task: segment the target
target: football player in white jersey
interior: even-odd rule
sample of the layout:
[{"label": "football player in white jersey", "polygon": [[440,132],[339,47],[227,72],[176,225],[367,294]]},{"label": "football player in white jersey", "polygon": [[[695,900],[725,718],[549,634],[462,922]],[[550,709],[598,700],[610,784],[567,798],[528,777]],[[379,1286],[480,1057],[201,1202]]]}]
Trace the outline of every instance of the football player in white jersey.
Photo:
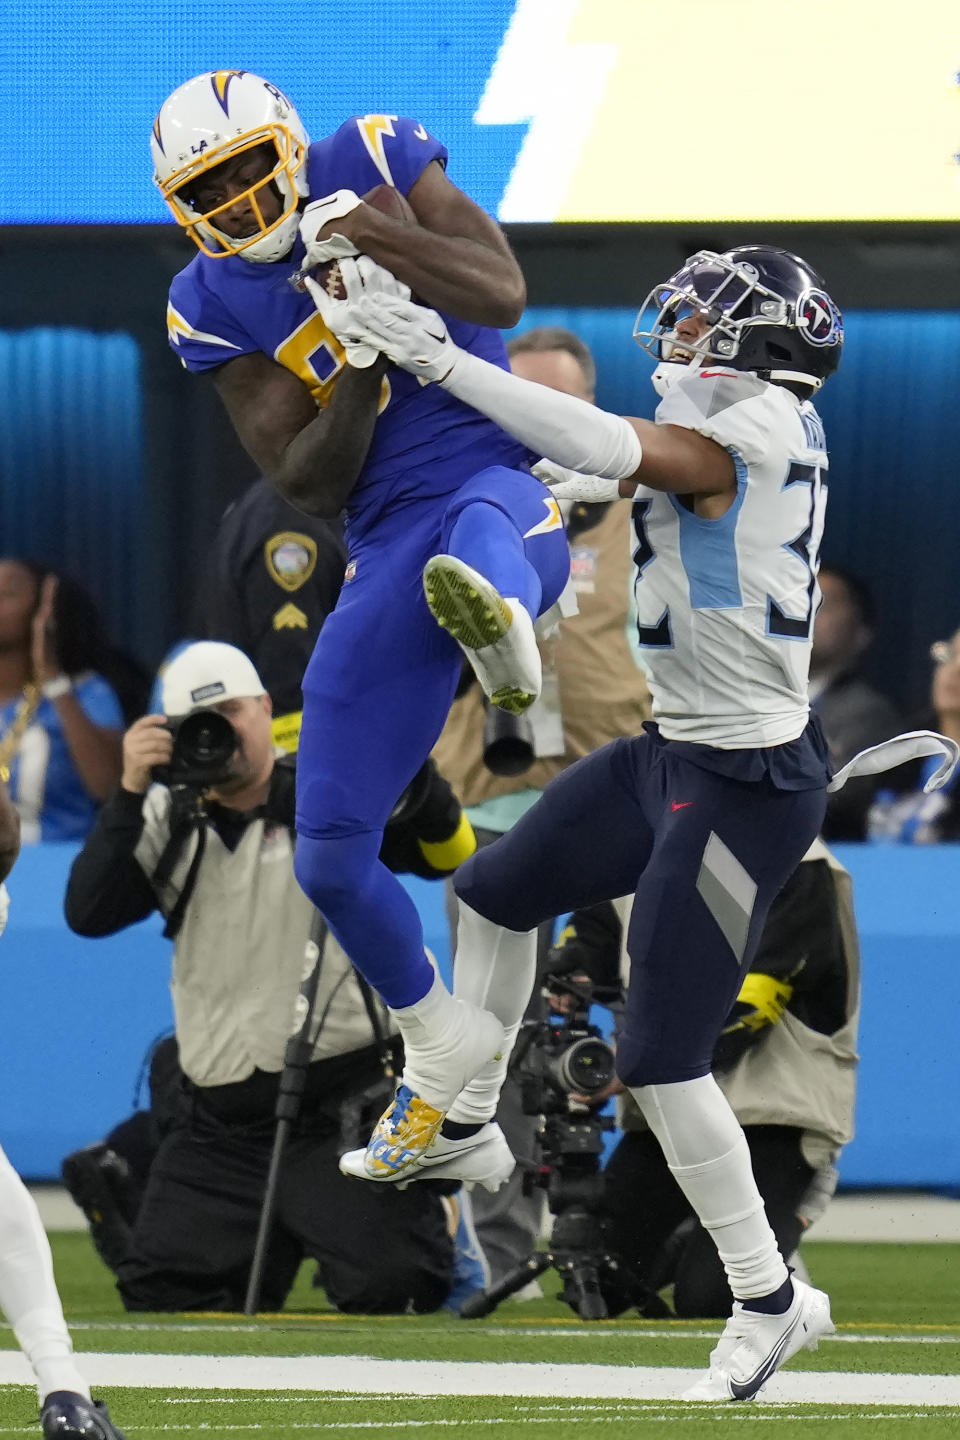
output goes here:
[{"label": "football player in white jersey", "polygon": [[[356,284],[337,321],[345,335],[364,337],[400,365],[484,411],[538,454],[582,474],[561,478],[553,494],[592,499],[635,496],[638,617],[656,716],[644,735],[614,742],[564,772],[513,830],[462,866],[456,886],[461,906],[456,971],[457,990],[495,1012],[513,1037],[534,977],[534,930],[545,918],[633,891],[630,994],[616,1067],[664,1149],[671,1171],[718,1248],[737,1302],[705,1376],[686,1396],[698,1400],[750,1400],[786,1359],[833,1329],[827,1295],[791,1278],[765,1216],[740,1126],[710,1074],[711,1051],[754,952],[770,903],[815,838],[823,817],[830,768],[824,736],[809,712],[806,686],[825,500],[826,451],[821,423],[809,399],[840,363],[842,318],[819,277],[802,259],[770,246],[748,246],[720,254],[702,251],[650,294],[639,315],[634,337],[661,362],[653,380],[662,397],[654,422],[617,417],[489,366],[453,347],[439,317]],[[478,1178],[505,1063],[487,1064],[452,1105],[437,1142],[399,1169],[401,1181],[458,1164],[466,1180]],[[351,1173],[365,1174],[362,1151],[342,1162]]]},{"label": "football player in white jersey", "polygon": [[[72,1347],[54,1277],[49,1244],[35,1202],[0,1148],[0,1306],[35,1374],[42,1411],[42,1429],[47,1440],[124,1440],[123,1434],[112,1422],[104,1404],[91,1400],[88,1388],[73,1359]],[[8,898],[4,882],[19,853],[19,819],[0,768],[0,934],[7,924]]]}]

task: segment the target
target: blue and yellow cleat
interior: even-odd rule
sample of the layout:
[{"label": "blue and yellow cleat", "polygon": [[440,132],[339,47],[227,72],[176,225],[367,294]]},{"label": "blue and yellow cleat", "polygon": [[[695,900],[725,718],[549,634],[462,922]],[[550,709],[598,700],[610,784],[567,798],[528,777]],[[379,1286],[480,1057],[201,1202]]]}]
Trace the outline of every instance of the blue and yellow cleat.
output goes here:
[{"label": "blue and yellow cleat", "polygon": [[401,1191],[421,1178],[458,1180],[468,1192],[478,1185],[490,1193],[496,1192],[509,1179],[517,1163],[497,1122],[487,1122],[477,1133],[458,1139],[451,1139],[440,1133],[435,1136],[428,1149],[408,1164],[401,1174],[372,1175],[366,1164],[367,1151],[360,1149],[343,1153],[338,1161],[342,1174],[365,1179],[390,1179]]},{"label": "blue and yellow cleat", "polygon": [[417,1162],[435,1140],[445,1117],[445,1112],[431,1105],[413,1092],[407,1085],[401,1084],[392,1102],[377,1123],[364,1154],[363,1169],[370,1178],[384,1180],[396,1178]]}]

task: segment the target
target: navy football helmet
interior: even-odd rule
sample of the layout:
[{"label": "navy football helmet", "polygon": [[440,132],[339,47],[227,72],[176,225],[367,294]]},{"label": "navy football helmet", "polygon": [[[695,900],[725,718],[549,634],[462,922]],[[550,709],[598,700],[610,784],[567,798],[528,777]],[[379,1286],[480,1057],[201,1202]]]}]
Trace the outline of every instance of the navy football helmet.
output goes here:
[{"label": "navy football helmet", "polygon": [[[705,250],[695,253],[674,275],[651,291],[638,314],[633,338],[657,360],[702,363],[715,360],[736,369],[754,372],[766,380],[818,389],[839,365],[843,342],[843,323],[840,311],[827,292],[820,276],[801,258],[785,250],[767,245],[738,246],[721,254]],[[695,312],[703,316],[711,328],[694,344],[677,340],[673,328],[685,316]]]}]

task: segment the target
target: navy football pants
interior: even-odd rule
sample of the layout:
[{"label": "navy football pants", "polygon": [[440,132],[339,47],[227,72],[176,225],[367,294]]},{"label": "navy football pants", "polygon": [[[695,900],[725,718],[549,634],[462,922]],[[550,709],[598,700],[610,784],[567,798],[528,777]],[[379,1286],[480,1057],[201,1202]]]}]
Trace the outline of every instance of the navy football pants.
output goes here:
[{"label": "navy football pants", "polygon": [[631,972],[624,1028],[618,1042],[617,1070],[628,1087],[684,1081],[710,1073],[713,1048],[752,959],[771,903],[818,833],[825,809],[825,788],[791,791],[732,779],[699,767],[647,734],[613,742],[569,768],[550,783],[535,806],[504,836],[466,861],[454,879],[457,894],[484,917],[513,931],[528,931],[553,916],[635,892],[628,937]]}]

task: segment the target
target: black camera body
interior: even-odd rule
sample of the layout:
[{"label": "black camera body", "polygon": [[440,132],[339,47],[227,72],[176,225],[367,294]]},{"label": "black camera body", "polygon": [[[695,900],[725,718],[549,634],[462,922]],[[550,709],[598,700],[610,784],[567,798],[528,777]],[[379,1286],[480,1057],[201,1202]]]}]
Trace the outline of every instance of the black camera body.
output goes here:
[{"label": "black camera body", "polygon": [[523,1183],[528,1192],[538,1187],[546,1190],[549,1208],[556,1214],[585,1205],[591,1207],[599,1202],[602,1184],[599,1168],[604,1134],[614,1126],[612,1117],[601,1114],[597,1108],[570,1102],[571,1093],[589,1096],[602,1091],[615,1076],[614,1052],[597,1027],[589,1022],[588,1001],[574,987],[563,987],[571,997],[572,1011],[566,1016],[550,1012],[545,1019],[526,1021],[522,1029],[511,1068],[519,1085],[523,1113],[540,1117],[538,1137],[539,1163],[526,1172]]},{"label": "black camera body", "polygon": [[520,1087],[522,1112],[539,1117],[536,1158],[521,1158],[524,1192],[544,1189],[553,1221],[548,1249],[536,1251],[490,1290],[469,1297],[459,1310],[464,1319],[488,1316],[500,1301],[552,1266],[564,1281],[559,1297],[584,1320],[602,1319],[635,1304],[654,1317],[667,1312],[642,1281],[627,1270],[608,1244],[601,1162],[604,1136],[616,1123],[595,1106],[571,1101],[570,1094],[599,1094],[615,1077],[614,1051],[589,1019],[590,988],[552,972],[544,977],[552,993],[568,995],[568,1014],[524,1022],[511,1063],[511,1074]]},{"label": "black camera body", "polygon": [[614,1052],[597,1027],[589,1022],[587,1007],[575,998],[573,1014],[566,1016],[552,1014],[543,1020],[527,1022],[529,1029],[518,1058],[517,1075],[520,1080],[523,1112],[530,1115],[568,1114],[569,1110],[569,1094],[574,1093],[590,1096],[602,1090],[613,1080],[615,1073]]},{"label": "black camera body", "polygon": [[237,732],[225,716],[215,709],[197,709],[180,719],[167,721],[167,728],[173,736],[173,751],[168,764],[152,767],[153,779],[171,788],[181,786],[202,790],[223,781],[229,776],[231,762],[240,742]]}]

